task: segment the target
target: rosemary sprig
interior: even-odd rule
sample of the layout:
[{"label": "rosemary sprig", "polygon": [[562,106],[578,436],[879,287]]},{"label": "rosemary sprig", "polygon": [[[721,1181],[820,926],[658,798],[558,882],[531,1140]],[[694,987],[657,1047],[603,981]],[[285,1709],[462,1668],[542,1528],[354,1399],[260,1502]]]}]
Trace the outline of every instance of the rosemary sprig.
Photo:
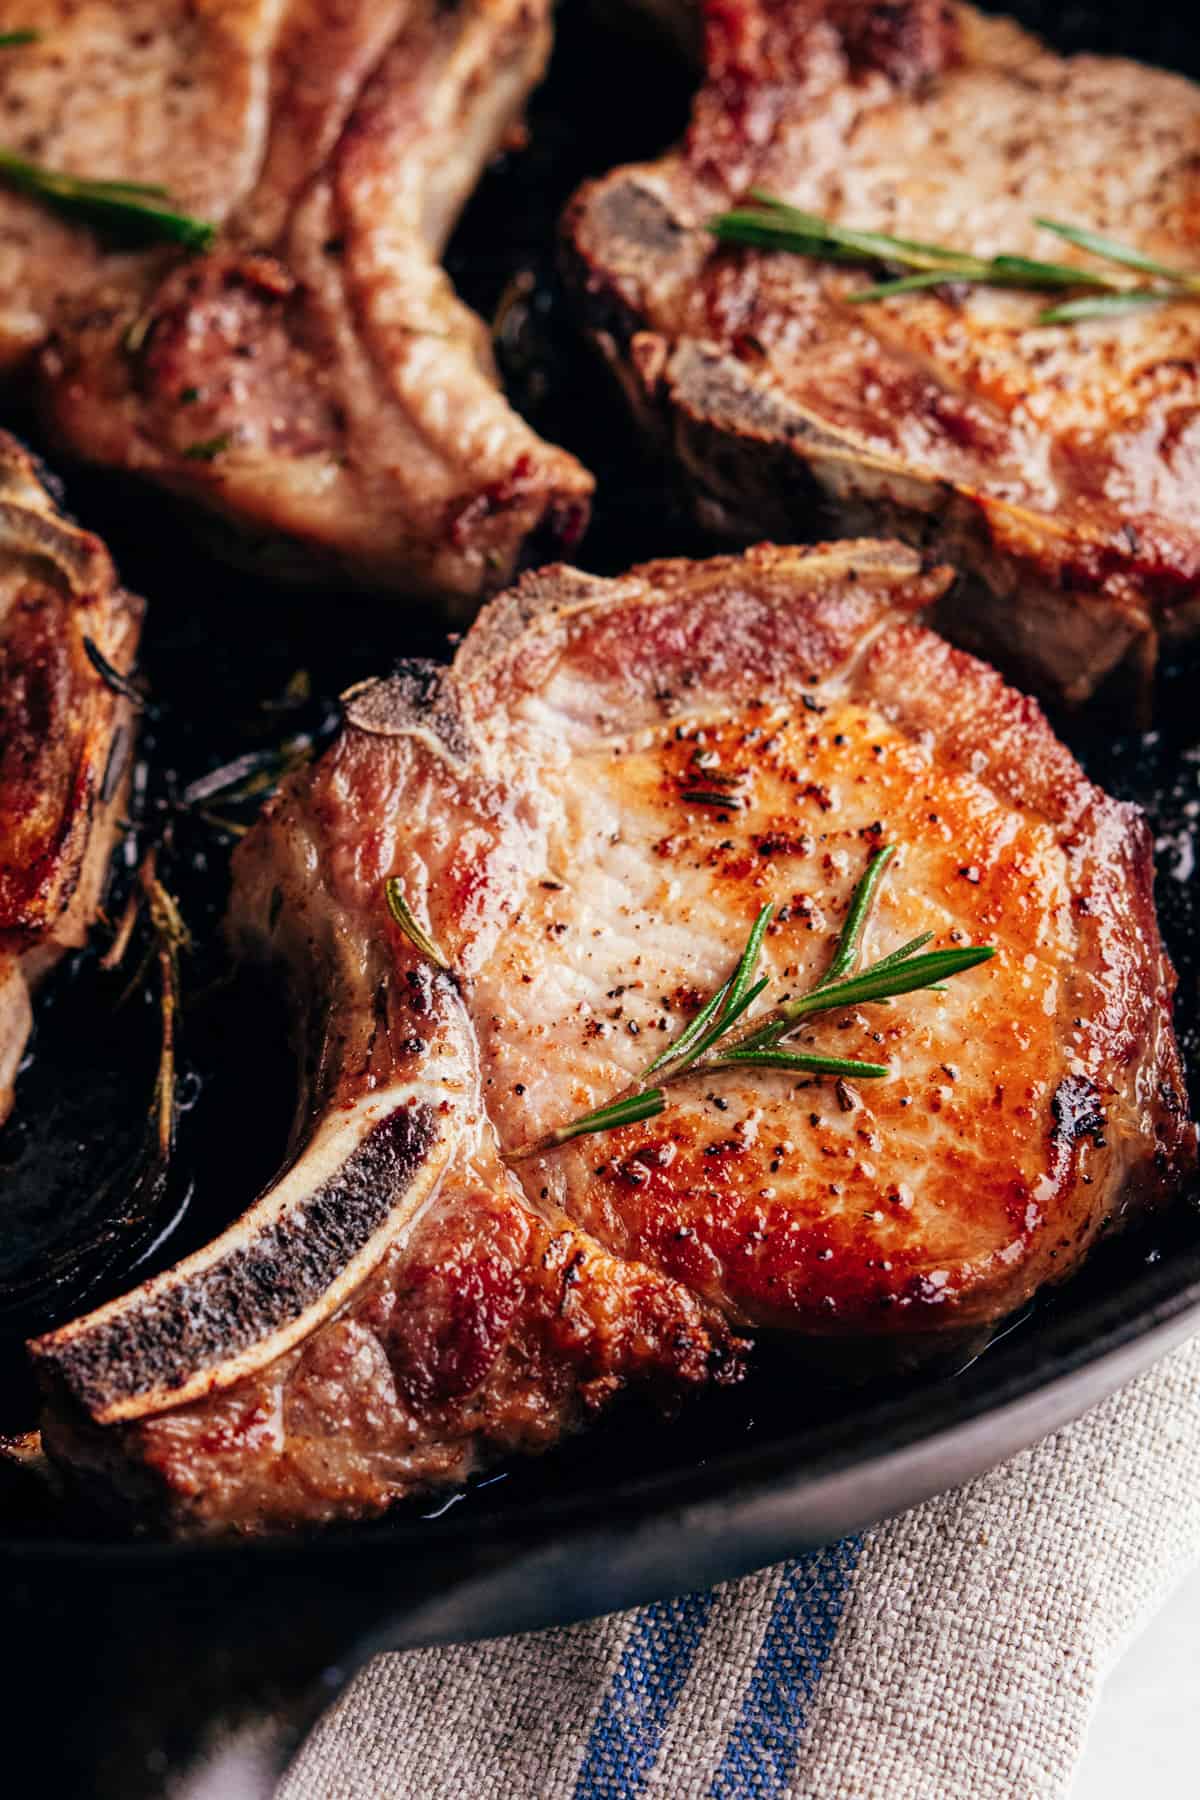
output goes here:
[{"label": "rosemary sprig", "polygon": [[708,222],[708,230],[721,241],[791,252],[816,259],[906,271],[850,293],[852,303],[872,302],[952,283],[1053,292],[1075,292],[1078,297],[1049,306],[1038,315],[1038,324],[1056,324],[1112,316],[1150,306],[1200,300],[1200,272],[1177,269],[1089,229],[1039,216],[1034,223],[1094,257],[1153,278],[1151,283],[1135,284],[1104,271],[1010,254],[981,257],[944,245],[853,228],[788,205],[762,190],[751,190],[752,205],[717,215]]},{"label": "rosemary sprig", "polygon": [[82,646],[89,661],[109,689],[130,702],[139,710],[147,706],[146,696],[131,678],[117,670],[105,656],[93,639],[85,634],[82,639]]},{"label": "rosemary sprig", "polygon": [[768,903],[759,911],[733,976],[712,997],[685,1029],[681,1036],[648,1064],[641,1079],[668,1069],[675,1070],[696,1060],[726,1026],[741,1014],[765,986],[765,981],[750,985],[761,951],[761,946],[774,908]]},{"label": "rosemary sprig", "polygon": [[1196,277],[1183,275],[1173,268],[1147,256],[1137,249],[1108,238],[1089,229],[1039,216],[1034,219],[1036,224],[1078,247],[1104,260],[1173,281],[1182,279],[1195,282]]},{"label": "rosemary sprig", "polygon": [[769,902],[760,910],[732,976],[712,995],[676,1041],[659,1053],[645,1068],[632,1086],[609,1102],[506,1154],[509,1164],[552,1150],[575,1138],[656,1117],[666,1105],[665,1087],[686,1076],[732,1068],[764,1068],[806,1075],[879,1080],[889,1074],[888,1066],[781,1047],[784,1041],[812,1015],[871,1002],[888,1003],[893,996],[932,987],[993,957],[994,948],[985,946],[922,953],[934,934],[923,933],[854,974],[870,912],[896,847],[888,845],[874,854],[854,892],[829,968],[809,992],[783,1000],[760,1019],[733,1029],[769,983],[754,979],[773,908]]},{"label": "rosemary sprig", "polygon": [[[884,846],[872,856],[865,874],[856,887],[828,969],[817,985],[819,989],[839,980],[852,969],[857,959],[866,925],[884,874],[895,854],[895,846]],[[927,943],[933,935],[929,932],[922,941]],[[907,953],[907,945],[897,954]]]},{"label": "rosemary sprig", "polygon": [[771,1047],[807,1018],[824,1011],[860,1005],[929,987],[990,959],[996,953],[990,945],[903,957],[884,966],[873,965],[859,974],[819,988],[777,1006],[740,1044],[742,1051]]},{"label": "rosemary sprig", "polygon": [[215,461],[223,452],[230,448],[233,442],[233,435],[227,431],[205,439],[196,441],[184,447],[182,454],[186,460],[209,462]]},{"label": "rosemary sprig", "polygon": [[175,899],[159,879],[152,850],[143,865],[141,879],[146,895],[160,974],[160,1053],[149,1126],[156,1144],[157,1177],[164,1182],[173,1146],[176,1114],[176,1043],[180,993],[180,953],[191,946],[190,934]]},{"label": "rosemary sprig", "polygon": [[508,1157],[509,1162],[534,1153],[534,1149],[553,1149],[578,1137],[644,1121],[660,1114],[666,1107],[666,1096],[661,1087],[654,1087],[616,1100],[581,1116],[568,1124],[546,1135],[538,1144]]},{"label": "rosemary sprig", "polygon": [[0,148],[0,181],[65,211],[83,215],[93,222],[123,229],[136,228],[141,234],[177,242],[192,250],[207,250],[215,239],[216,227],[211,223],[180,212],[170,202],[168,191],[157,185],[128,182],[96,180],[52,170]]},{"label": "rosemary sprig", "polygon": [[283,777],[310,761],[314,753],[314,740],[310,733],[295,733],[282,740],[280,744],[247,752],[195,779],[184,788],[179,800],[184,806],[199,807],[218,797],[225,804],[235,804],[274,791]]},{"label": "rosemary sprig", "polygon": [[112,942],[100,958],[99,967],[107,973],[115,971],[122,963],[132,938],[141,909],[142,892],[139,886],[131,886],[128,893],[114,932]]},{"label": "rosemary sprig", "polygon": [[686,803],[711,807],[730,811],[741,810],[745,803],[744,798],[735,791],[710,789],[687,789],[680,792],[680,799]]},{"label": "rosemary sprig", "polygon": [[387,905],[393,919],[417,950],[443,972],[451,972],[452,965],[437,943],[420,924],[404,896],[401,886],[397,878],[389,876],[384,885]]}]

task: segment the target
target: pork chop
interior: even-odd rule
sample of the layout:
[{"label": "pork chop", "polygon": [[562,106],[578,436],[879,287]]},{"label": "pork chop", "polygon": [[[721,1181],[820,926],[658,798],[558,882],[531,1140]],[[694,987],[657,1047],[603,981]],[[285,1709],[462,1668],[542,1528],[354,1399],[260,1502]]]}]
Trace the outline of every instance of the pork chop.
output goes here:
[{"label": "pork chop", "polygon": [[837,222],[986,255],[1006,253],[1098,266],[1035,224],[1040,214],[1092,229],[1179,266],[1200,263],[1200,92],[1185,79],[1124,60],[1054,54],[1011,22],[937,0],[715,0],[707,7],[707,71],[685,143],[657,163],[622,169],[584,187],[566,217],[567,259],[584,322],[618,374],[635,415],[675,461],[705,522],[740,538],[885,528],[948,558],[967,574],[938,613],[940,628],[1051,694],[1081,701],[1119,664],[1147,671],[1161,635],[1194,632],[1200,612],[1200,309],[1178,305],[1071,325],[1037,325],[1046,296],[1002,289],[941,288],[864,305],[846,300],[870,275],[783,252],[718,246],[705,224],[756,189]]},{"label": "pork chop", "polygon": [[[291,579],[345,573],[371,586],[470,604],[508,578],[529,544],[572,545],[585,524],[592,480],[571,456],[542,442],[509,407],[499,389],[486,326],[458,300],[436,259],[481,169],[511,131],[549,53],[551,0],[283,0],[55,1],[37,8],[38,42],[0,53],[0,92],[6,147],[53,169],[165,185],[179,208],[221,227],[210,254],[115,250],[86,228],[17,193],[0,193],[0,362],[15,365],[54,332],[41,364],[47,428],[75,454],[154,482],[206,510],[211,534],[228,553]],[[28,24],[28,5],[0,0],[0,26]]]},{"label": "pork chop", "polygon": [[[1148,836],[1140,815],[1092,787],[1031,701],[914,621],[950,580],[900,544],[868,541],[647,566],[611,581],[556,567],[528,577],[486,611],[447,669],[415,664],[347,696],[345,731],[318,765],[291,779],[238,850],[230,929],[240,953],[278,968],[296,1005],[303,1088],[295,1154],[278,1183],[219,1241],[166,1275],[32,1346],[50,1396],[45,1442],[59,1460],[189,1531],[366,1513],[505,1452],[550,1443],[627,1381],[675,1394],[737,1370],[742,1332],[771,1327],[880,1362],[974,1339],[1075,1266],[1100,1231],[1166,1199],[1194,1153],[1171,1022],[1172,977],[1154,921]],[[896,852],[862,953],[875,959],[927,931],[938,948],[988,943],[994,960],[890,1005],[843,1007],[804,1031],[801,1048],[886,1066],[888,1078],[833,1083],[774,1069],[726,1069],[670,1086],[661,1116],[519,1157],[517,1151],[622,1090],[727,978],[757,914],[769,907],[760,1007],[821,980],[856,884],[882,845]],[[386,879],[397,880],[417,933],[391,922]]]},{"label": "pork chop", "polygon": [[0,1121],[12,1105],[12,1086],[32,1021],[31,996],[36,984],[65,950],[82,945],[101,901],[112,848],[127,797],[134,737],[132,700],[114,685],[134,661],[142,615],[142,604],[122,589],[102,542],[63,516],[32,458],[15,440],[0,432]]}]

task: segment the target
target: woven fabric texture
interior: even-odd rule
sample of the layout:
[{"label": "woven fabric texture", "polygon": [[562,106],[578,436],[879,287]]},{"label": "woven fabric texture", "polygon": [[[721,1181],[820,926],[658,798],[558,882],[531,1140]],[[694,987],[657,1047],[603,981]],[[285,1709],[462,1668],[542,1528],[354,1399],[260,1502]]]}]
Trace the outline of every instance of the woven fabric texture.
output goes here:
[{"label": "woven fabric texture", "polygon": [[724,1587],[563,1630],[375,1659],[315,1728],[277,1788],[276,1800],[759,1800],[1037,1800],[1066,1793],[1103,1677],[1126,1640],[1200,1556],[1200,1338],[1084,1418],[995,1471],[871,1532]]}]

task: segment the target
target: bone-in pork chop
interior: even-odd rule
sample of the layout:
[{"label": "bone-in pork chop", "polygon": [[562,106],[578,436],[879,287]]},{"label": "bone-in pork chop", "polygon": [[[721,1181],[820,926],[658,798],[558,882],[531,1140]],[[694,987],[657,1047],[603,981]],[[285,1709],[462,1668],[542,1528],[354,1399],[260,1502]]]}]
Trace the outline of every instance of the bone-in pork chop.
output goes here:
[{"label": "bone-in pork chop", "polygon": [[[698,562],[659,562],[610,581],[558,567],[529,577],[486,611],[447,670],[416,664],[348,695],[345,731],[317,766],[291,779],[238,850],[230,930],[241,953],[278,966],[296,1005],[303,1088],[295,1160],[236,1226],[196,1258],[33,1346],[51,1397],[45,1440],[58,1458],[191,1530],[368,1512],[504,1452],[549,1443],[627,1381],[676,1392],[737,1371],[744,1331],[770,1327],[878,1358],[915,1355],[986,1331],[1040,1287],[1071,1272],[1100,1230],[1164,1199],[1193,1154],[1170,1015],[1173,980],[1153,918],[1150,846],[1141,816],[1092,787],[1031,702],[913,620],[950,579],[901,545],[867,541]],[[618,1094],[730,975],[753,921],[768,906],[759,1008],[821,980],[863,872],[887,845],[894,853],[860,954],[874,961],[928,932],[933,952],[987,943],[994,959],[888,1005],[845,1006],[813,1021],[795,1047],[886,1068],[886,1078],[835,1083],[774,1068],[729,1068],[669,1085],[661,1115],[515,1160],[515,1151]],[[384,904],[389,877],[429,941],[421,947]]]},{"label": "bone-in pork chop", "polygon": [[[486,326],[459,301],[436,258],[482,167],[507,137],[544,65],[550,42],[550,0],[283,0],[56,1],[36,7],[37,43],[0,52],[0,95],[5,147],[54,170],[163,185],[179,208],[221,227],[211,253],[122,250],[29,197],[0,193],[0,360],[17,363],[54,330],[42,364],[47,425],[76,454],[155,482],[207,510],[211,535],[233,555],[299,580],[342,571],[374,587],[470,604],[508,579],[531,539],[542,549],[575,542],[585,524],[592,481],[572,456],[541,441],[508,406],[498,386]],[[0,0],[0,27],[29,25],[29,6]]]},{"label": "bone-in pork chop", "polygon": [[1200,619],[1200,308],[1188,303],[1069,325],[1037,325],[1047,296],[1012,290],[943,288],[862,305],[847,300],[872,274],[777,251],[718,246],[705,223],[757,190],[841,224],[993,254],[1099,266],[1035,224],[1039,214],[1091,229],[1179,267],[1200,265],[1200,92],[1183,78],[1113,58],[1055,55],[1010,22],[937,0],[716,0],[707,7],[707,73],[684,145],[657,163],[622,169],[583,188],[567,216],[568,257],[585,324],[618,373],[636,415],[676,461],[702,518],[726,533],[793,541],[811,525],[895,531],[956,563],[967,576],[938,616],[944,630],[1054,694],[1082,700],[1120,663],[1147,668],[1161,634],[1192,632]]},{"label": "bone-in pork chop", "polygon": [[83,943],[104,891],[111,852],[128,791],[133,745],[133,706],[103,667],[123,677],[134,659],[142,617],[142,604],[121,588],[104,545],[61,514],[33,460],[15,440],[0,432],[0,1121],[12,1105],[12,1085],[32,1020],[31,991],[62,953]]}]

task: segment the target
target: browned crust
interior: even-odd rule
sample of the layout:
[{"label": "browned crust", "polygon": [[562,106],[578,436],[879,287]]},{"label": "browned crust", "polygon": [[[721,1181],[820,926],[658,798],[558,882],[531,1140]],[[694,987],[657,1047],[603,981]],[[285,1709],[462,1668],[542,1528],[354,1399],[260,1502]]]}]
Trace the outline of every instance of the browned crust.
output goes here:
[{"label": "browned crust", "polygon": [[[596,623],[603,625],[607,657],[618,661],[620,683],[630,696],[656,695],[655,716],[666,716],[693,693],[748,694],[765,679],[783,684],[820,682],[849,658],[865,634],[893,611],[918,613],[937,603],[953,583],[953,572],[898,541],[859,539],[800,546],[756,545],[739,556],[654,560],[615,580],[595,577],[561,564],[534,571],[484,609],[440,683],[423,690],[411,723],[435,727],[461,757],[464,731],[480,740],[491,735],[489,722],[516,690],[534,691],[556,661]],[[686,663],[686,689],[672,697],[663,694],[663,677],[680,662]]]},{"label": "browned crust", "polygon": [[[563,567],[535,572],[486,609],[443,679],[381,686],[372,702],[378,716],[394,705],[390,727],[429,738],[461,766],[505,744],[509,711],[522,694],[540,691],[562,661],[576,663],[594,688],[594,729],[628,730],[693,710],[703,695],[733,704],[765,692],[793,692],[834,679],[914,741],[936,742],[940,767],[980,773],[1004,804],[1050,825],[1068,861],[1079,968],[1060,996],[1059,1023],[1085,1063],[1104,1072],[1099,1084],[1065,1077],[1045,1118],[1046,1229],[1032,1228],[1020,1263],[979,1277],[960,1295],[929,1292],[872,1325],[850,1304],[842,1321],[806,1320],[805,1330],[953,1333],[1001,1317],[1043,1282],[1069,1273],[1100,1230],[1173,1197],[1197,1147],[1171,1017],[1176,979],[1159,934],[1153,900],[1153,848],[1141,813],[1098,790],[1054,733],[1036,701],[915,621],[946,591],[950,571],[927,567],[911,548],[866,540],[793,549],[760,545],[741,557],[649,563],[609,581]],[[849,1267],[847,1299],[858,1277]]]},{"label": "browned crust", "polygon": [[[245,931],[271,934],[273,883],[297,882],[270,952],[323,979],[314,1063],[324,1058],[323,1028],[343,1046],[337,1074],[314,1092],[314,1111],[336,1114],[395,1062],[385,1043],[412,1043],[415,1075],[436,1037],[418,1013],[388,1019],[387,995],[412,984],[416,954],[376,909],[383,873],[404,863],[400,845],[364,830],[367,818],[413,797],[404,829],[445,842],[446,805],[472,817],[472,849],[428,869],[427,922],[462,970],[463,916],[485,896],[495,924],[521,905],[522,705],[564,672],[581,744],[807,695],[817,714],[844,699],[935,754],[930,772],[968,770],[1015,813],[1051,827],[1056,871],[1061,854],[1076,967],[1064,966],[1052,1035],[1091,1072],[1027,1070],[1036,1208],[1005,1168],[989,1190],[988,1146],[1001,1146],[1011,1115],[968,1131],[982,1163],[957,1163],[951,1136],[931,1138],[931,1203],[949,1210],[972,1249],[932,1281],[929,1243],[918,1226],[890,1220],[886,1261],[857,1215],[798,1216],[719,1291],[688,1257],[708,1140],[681,1115],[670,1128],[677,1158],[656,1160],[654,1129],[610,1138],[603,1167],[585,1152],[587,1181],[620,1193],[624,1157],[641,1154],[657,1230],[617,1250],[594,1221],[545,1216],[536,1165],[519,1195],[486,1140],[448,1170],[437,1198],[409,1235],[391,1231],[380,1259],[274,1355],[260,1325],[248,1363],[231,1373],[217,1290],[201,1350],[223,1361],[212,1390],[147,1391],[166,1366],[161,1346],[146,1357],[129,1407],[111,1403],[118,1343],[89,1320],[99,1366],[75,1354],[70,1327],[55,1350],[48,1440],[53,1453],[156,1505],[187,1530],[371,1512],[423,1484],[459,1479],[487,1455],[545,1447],[631,1378],[682,1388],[737,1372],[743,1324],[786,1328],[889,1359],[973,1340],[1042,1284],[1069,1273],[1100,1230],[1169,1199],[1196,1155],[1169,1013],[1174,980],[1154,922],[1148,838],[1141,817],[1093,787],[1032,702],[918,623],[950,578],[904,545],[866,541],[790,549],[764,545],[739,558],[649,563],[613,581],[561,567],[531,575],[487,610],[447,671],[416,663],[347,697],[348,728],[320,764],[292,779],[239,853]],[[978,939],[999,923],[1004,892],[961,888],[950,916]],[[363,990],[339,990],[328,946],[374,944],[384,944]],[[719,1227],[739,1240],[744,1193],[733,1170]],[[489,1104],[470,1082],[446,1102],[451,1114]],[[381,1444],[376,1401],[386,1389],[390,1437]],[[79,1402],[115,1431],[79,1423]],[[744,912],[748,895],[731,884],[728,897]]]},{"label": "browned crust", "polygon": [[[291,0],[236,9],[228,52],[231,87],[269,86],[268,117],[228,96],[227,133],[210,174],[220,198],[220,237],[210,253],[188,257],[157,253],[111,267],[98,286],[62,298],[41,358],[39,394],[48,430],[74,453],[156,483],[195,509],[198,527],[220,553],[286,582],[348,578],[374,591],[436,599],[467,615],[538,552],[577,544],[588,521],[593,479],[571,454],[542,440],[506,403],[493,362],[487,326],[459,300],[437,261],[455,217],[543,71],[551,40],[551,0],[465,0],[453,6],[358,0],[319,9]],[[208,81],[221,58],[217,21],[197,21]],[[136,103],[149,110],[172,106],[169,34],[160,50],[162,93]],[[264,126],[268,140],[248,192],[237,192],[236,177]]]},{"label": "browned crust", "polygon": [[[1007,685],[995,671],[913,623],[882,635],[860,667],[859,688],[912,738],[934,737],[950,765],[976,770],[1007,803],[1052,823],[1069,860],[1077,968],[1061,999],[1059,1016],[1080,1057],[1105,1071],[1101,1084],[1067,1074],[1055,1093],[1047,1128],[1047,1172],[1058,1197],[1057,1246],[1051,1258],[1060,1276],[1072,1272],[1089,1243],[1107,1226],[1172,1200],[1196,1159],[1196,1128],[1189,1122],[1185,1080],[1171,1018],[1177,979],[1161,939],[1154,903],[1154,861],[1151,834],[1140,808],[1114,800],[1088,780],[1069,750],[1058,740],[1036,701]],[[985,1316],[995,1300],[985,1287],[960,1314]]]},{"label": "browned crust", "polygon": [[15,440],[0,432],[0,1119],[11,1104],[11,1084],[30,1023],[30,992],[64,949],[81,946],[100,904],[132,770],[135,729],[134,706],[103,677],[86,652],[87,639],[119,674],[128,672],[135,657],[143,610],[142,603],[122,589],[102,541],[61,514],[36,461]]},{"label": "browned crust", "polygon": [[[836,531],[897,533],[971,575],[938,617],[948,634],[1042,692],[1080,702],[1122,664],[1146,684],[1160,634],[1194,630],[1200,575],[1200,531],[1183,498],[1153,503],[1123,467],[1106,464],[1109,428],[1117,437],[1139,403],[1177,370],[1178,407],[1147,402],[1143,438],[1172,444],[1194,409],[1189,359],[1173,341],[1149,346],[1122,387],[1120,342],[1113,341],[1110,368],[1083,341],[1074,385],[1100,388],[1089,423],[1056,433],[1051,380],[1041,406],[1014,425],[1009,414],[1039,385],[1042,350],[948,309],[939,345],[936,319],[912,328],[883,309],[844,307],[815,265],[714,246],[702,223],[756,186],[803,176],[803,152],[788,148],[807,116],[826,150],[839,128],[848,133],[846,163],[854,167],[854,131],[874,108],[921,117],[924,102],[974,64],[1019,90],[1022,58],[1051,89],[1050,55],[1007,23],[940,0],[793,6],[774,0],[714,0],[708,7],[707,72],[684,144],[660,163],[618,171],[584,185],[564,219],[566,263],[587,330],[613,369],[640,424],[671,458],[704,525],[738,539]],[[1064,487],[1056,506],[1022,498],[994,471],[1032,455],[1021,434],[1035,416]],[[1168,196],[1143,196],[1154,230],[1189,217],[1187,142],[1181,142]],[[977,331],[1002,373],[974,380],[963,348]],[[939,179],[916,167],[897,181],[897,190],[935,193]],[[950,144],[970,181],[971,142]],[[844,378],[837,403],[824,403],[822,367],[833,389]],[[921,424],[916,435],[890,431],[892,419]],[[1136,462],[1140,440],[1134,431],[1124,453]]]},{"label": "browned crust", "polygon": [[[740,1379],[748,1346],[680,1284],[645,1266],[612,1257],[565,1221],[549,1224],[509,1193],[455,1195],[405,1246],[396,1245],[349,1309],[301,1347],[236,1387],[192,1406],[114,1426],[97,1426],[59,1392],[49,1395],[42,1428],[47,1451],[103,1506],[135,1514],[139,1522],[193,1534],[232,1529],[251,1532],[379,1513],[408,1492],[465,1479],[497,1457],[541,1452],[597,1414],[626,1386],[636,1383],[670,1409],[690,1394]],[[345,1379],[383,1350],[389,1362],[387,1401],[398,1407],[394,1437],[379,1471],[353,1455],[363,1399]],[[331,1418],[288,1424],[290,1384],[312,1375],[343,1387]],[[379,1417],[368,1396],[367,1439],[379,1439]]]},{"label": "browned crust", "polygon": [[135,653],[143,606],[121,587],[102,542],[63,516],[43,485],[34,459],[14,440],[0,434],[0,801],[0,952],[27,949],[49,940],[80,941],[72,909],[94,839],[105,837],[104,824],[131,750],[131,704],[109,686],[87,655],[83,640],[88,637],[118,672],[127,671]]}]

